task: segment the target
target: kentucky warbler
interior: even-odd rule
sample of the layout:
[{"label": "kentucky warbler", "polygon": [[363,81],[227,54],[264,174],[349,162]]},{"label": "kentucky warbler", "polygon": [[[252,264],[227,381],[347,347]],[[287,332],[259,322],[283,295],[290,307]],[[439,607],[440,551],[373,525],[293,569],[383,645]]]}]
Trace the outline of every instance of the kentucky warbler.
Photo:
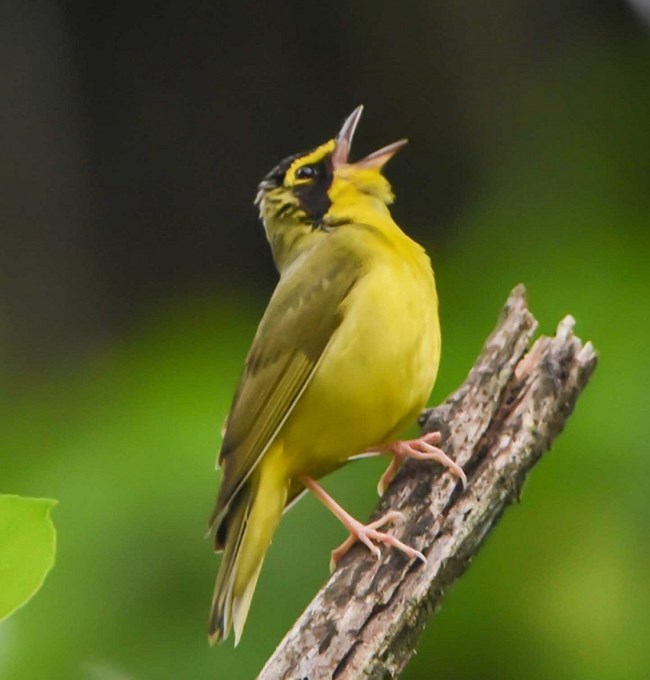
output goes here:
[{"label": "kentucky warbler", "polygon": [[422,247],[409,238],[394,222],[387,206],[394,200],[392,190],[381,169],[407,141],[399,140],[354,163],[348,161],[351,141],[363,108],[359,106],[347,119],[337,136],[314,150],[290,156],[273,169],[260,183],[256,200],[280,278],[258,328],[228,417],[219,458],[223,476],[218,498],[210,523],[217,550],[223,550],[209,621],[210,642],[224,639],[234,626],[235,644],[239,642],[263,560],[283,511],[308,488],[341,520],[352,536],[332,555],[334,563],[358,539],[379,556],[378,542],[394,546],[411,558],[424,556],[378,528],[400,513],[392,513],[366,527],[349,515],[315,481],[367,450],[393,454],[393,461],[379,484],[383,490],[405,457],[427,458],[441,463],[463,480],[463,471],[439,449],[437,432],[409,442],[392,439],[420,413],[433,387],[440,359],[440,334],[435,283],[430,261]]}]

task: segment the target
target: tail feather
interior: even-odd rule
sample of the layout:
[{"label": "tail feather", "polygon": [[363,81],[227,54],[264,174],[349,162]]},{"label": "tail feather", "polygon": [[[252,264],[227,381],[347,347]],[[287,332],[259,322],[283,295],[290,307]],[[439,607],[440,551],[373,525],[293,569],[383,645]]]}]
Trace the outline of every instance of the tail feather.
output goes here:
[{"label": "tail feather", "polygon": [[234,645],[237,646],[241,638],[250,607],[252,599],[257,583],[263,562],[263,557],[261,558],[253,574],[246,585],[241,595],[234,598],[232,602],[232,623],[234,631]]},{"label": "tail feather", "polygon": [[236,565],[249,516],[253,497],[247,484],[238,495],[228,518],[228,527],[227,532],[228,540],[224,547],[224,551],[216,580],[209,621],[209,643],[214,644],[226,638],[229,634],[232,622],[231,618],[234,580],[236,573]]},{"label": "tail feather", "polygon": [[224,552],[217,576],[209,621],[209,641],[214,644],[228,637],[230,630],[234,628],[236,646],[240,640],[255,588],[268,546],[279,521],[286,501],[286,489],[281,485],[276,484],[266,476],[262,475],[245,484],[235,498],[222,525],[216,529],[224,537]]}]

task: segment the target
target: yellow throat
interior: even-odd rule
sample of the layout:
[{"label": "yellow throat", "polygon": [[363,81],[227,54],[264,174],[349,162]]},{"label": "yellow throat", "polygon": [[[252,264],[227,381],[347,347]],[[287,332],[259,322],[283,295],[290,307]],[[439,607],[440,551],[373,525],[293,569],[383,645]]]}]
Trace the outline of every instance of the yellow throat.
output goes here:
[{"label": "yellow throat", "polygon": [[381,173],[384,164],[408,141],[403,139],[387,146],[354,163],[349,163],[349,153],[352,139],[363,109],[360,105],[348,118],[337,136],[309,152],[296,154],[285,159],[266,175],[260,184],[256,199],[276,265],[280,273],[304,250],[330,230],[350,222],[364,223],[370,219],[376,221],[376,213],[388,215],[387,207],[394,198],[389,182]]}]

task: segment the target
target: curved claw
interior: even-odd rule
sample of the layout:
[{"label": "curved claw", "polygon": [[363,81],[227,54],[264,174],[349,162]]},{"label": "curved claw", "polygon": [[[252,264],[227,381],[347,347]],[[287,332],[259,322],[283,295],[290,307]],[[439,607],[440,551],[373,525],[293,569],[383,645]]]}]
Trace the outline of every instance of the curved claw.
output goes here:
[{"label": "curved claw", "polygon": [[[428,433],[417,439],[413,440],[393,442],[388,448],[395,456],[402,459],[407,458],[412,458],[418,460],[431,460],[439,463],[446,467],[452,474],[459,478],[464,489],[467,485],[467,478],[462,468],[443,451],[432,443],[440,443],[441,437],[439,432]],[[387,471],[387,474],[393,466],[393,462]]]},{"label": "curved claw", "polygon": [[374,542],[378,542],[395,547],[403,552],[410,558],[416,558],[426,561],[424,555],[419,551],[406,545],[390,534],[378,531],[378,528],[388,523],[398,520],[404,520],[404,515],[400,511],[394,510],[388,512],[381,517],[367,525],[364,525],[353,517],[338,504],[315,480],[307,476],[300,478],[305,487],[313,492],[335,515],[349,531],[350,535],[343,544],[333,551],[331,555],[330,568],[333,571],[339,561],[357,541],[361,541],[378,560],[381,555],[380,549]]},{"label": "curved claw", "polygon": [[424,555],[419,551],[405,544],[391,534],[379,531],[378,528],[396,520],[404,520],[405,516],[400,511],[391,511],[366,526],[354,519],[345,523],[350,532],[350,536],[337,548],[331,552],[330,571],[334,571],[339,561],[357,541],[362,542],[378,560],[381,555],[381,549],[373,542],[379,542],[397,548],[412,559],[416,558],[426,561]]}]

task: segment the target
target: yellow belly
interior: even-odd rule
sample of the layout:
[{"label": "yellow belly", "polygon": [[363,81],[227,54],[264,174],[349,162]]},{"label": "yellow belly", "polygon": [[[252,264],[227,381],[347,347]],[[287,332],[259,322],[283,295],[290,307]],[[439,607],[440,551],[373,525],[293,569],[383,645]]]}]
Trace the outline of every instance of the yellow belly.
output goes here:
[{"label": "yellow belly", "polygon": [[431,270],[419,261],[414,263],[393,257],[376,263],[353,290],[346,304],[344,319],[322,359],[311,382],[277,438],[283,452],[288,476],[294,479],[301,475],[320,477],[337,468],[351,457],[369,448],[389,441],[415,418],[428,399],[436,377],[440,354],[440,335],[435,287]]}]

